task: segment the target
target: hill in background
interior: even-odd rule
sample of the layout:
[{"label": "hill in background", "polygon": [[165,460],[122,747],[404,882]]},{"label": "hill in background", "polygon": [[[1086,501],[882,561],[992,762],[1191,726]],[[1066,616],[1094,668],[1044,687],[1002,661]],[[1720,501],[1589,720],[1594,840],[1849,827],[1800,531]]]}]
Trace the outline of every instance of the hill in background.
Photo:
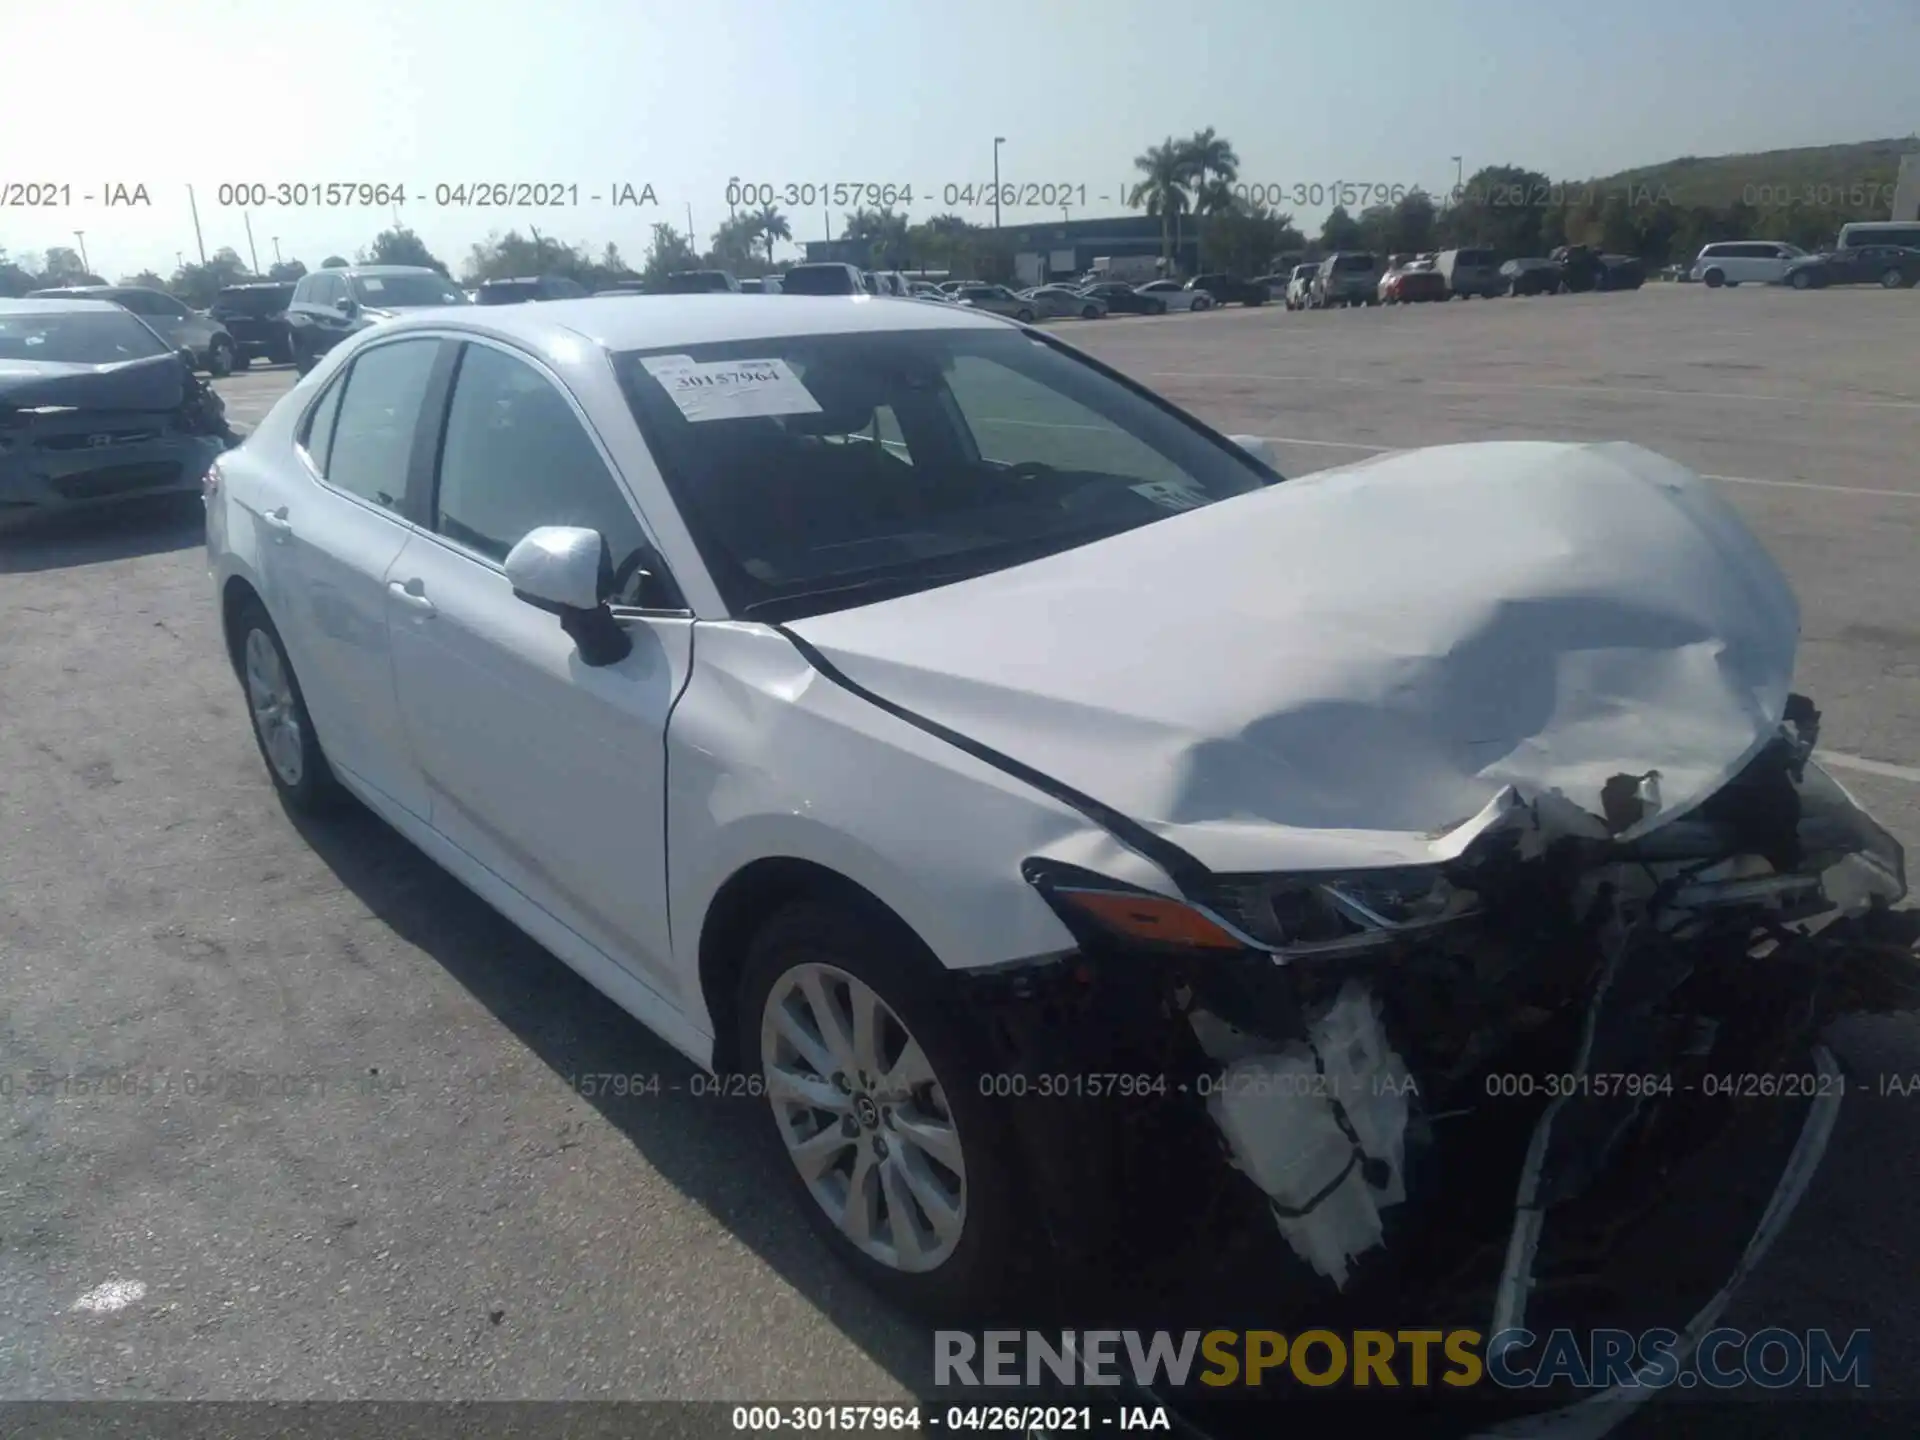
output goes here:
[{"label": "hill in background", "polygon": [[1685,157],[1624,171],[1590,182],[1601,196],[1619,189],[1636,195],[1665,193],[1677,207],[1698,206],[1722,209],[1741,204],[1765,209],[1781,205],[1848,206],[1857,190],[1871,193],[1864,208],[1882,209],[1889,206],[1901,156],[1920,151],[1920,136],[1707,157]]}]

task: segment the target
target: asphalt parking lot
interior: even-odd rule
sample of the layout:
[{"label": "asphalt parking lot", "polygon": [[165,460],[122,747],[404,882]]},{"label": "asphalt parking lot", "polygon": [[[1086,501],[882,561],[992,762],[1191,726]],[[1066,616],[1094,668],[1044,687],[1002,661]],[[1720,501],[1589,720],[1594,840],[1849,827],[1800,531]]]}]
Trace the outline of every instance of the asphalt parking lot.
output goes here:
[{"label": "asphalt parking lot", "polygon": [[[0,945],[8,979],[0,1019],[0,1396],[18,1398],[899,1400],[930,1385],[929,1338],[839,1272],[771,1183],[745,1103],[699,1096],[687,1065],[365,813],[297,830],[275,801],[219,644],[194,498],[0,539],[0,815],[4,815]],[[1712,474],[1789,570],[1805,606],[1801,686],[1819,702],[1837,775],[1920,856],[1920,380],[1913,363],[1920,294],[1651,286],[1639,292],[1332,312],[1257,310],[1063,324],[1058,333],[1232,431],[1268,436],[1290,474],[1414,445],[1489,438],[1632,439]],[[1920,1106],[1874,1082],[1920,1075],[1920,1026],[1904,1017],[1852,1024],[1836,1046],[1866,1084],[1847,1101],[1827,1163],[1781,1244],[1727,1323],[1874,1330],[1876,1396],[1912,1399],[1920,1385],[1894,1358],[1920,1347],[1912,1276],[1920,1217]],[[235,424],[250,428],[294,378],[280,367],[219,381]],[[56,1077],[113,1074],[122,1094]],[[116,1281],[118,1308],[76,1304]],[[1638,1433],[1679,1433],[1677,1420],[1653,1416]]]}]

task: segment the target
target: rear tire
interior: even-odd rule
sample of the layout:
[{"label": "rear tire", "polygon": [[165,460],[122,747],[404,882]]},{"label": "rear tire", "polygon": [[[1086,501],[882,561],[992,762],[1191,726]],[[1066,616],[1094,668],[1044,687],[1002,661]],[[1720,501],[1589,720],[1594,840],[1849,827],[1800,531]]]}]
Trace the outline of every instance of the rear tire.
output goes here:
[{"label": "rear tire", "polygon": [[320,746],[304,697],[280,637],[263,605],[256,598],[245,603],[236,617],[232,634],[234,660],[248,708],[256,743],[278,795],[292,810],[308,814],[321,813],[333,807],[343,794]]},{"label": "rear tire", "polygon": [[982,1047],[963,1011],[953,1004],[937,961],[897,919],[856,905],[806,900],[775,913],[752,941],[739,996],[739,1048],[784,1180],[809,1221],[843,1263],[893,1302],[929,1318],[957,1320],[1004,1312],[1024,1294],[1043,1264],[1033,1202],[1014,1161],[1018,1150],[1002,1109],[981,1096]]},{"label": "rear tire", "polygon": [[1719,288],[1727,283],[1723,272],[1717,269],[1712,269],[1703,274],[1703,283],[1709,288]]},{"label": "rear tire", "polygon": [[1016,319],[1021,323],[1029,325],[1035,323],[1035,313],[1030,309],[1023,308],[1016,313]]},{"label": "rear tire", "polygon": [[233,372],[235,361],[234,350],[231,342],[217,336],[210,344],[208,354],[208,373],[215,378],[224,378]]},{"label": "rear tire", "polygon": [[1880,277],[1879,282],[1882,288],[1891,290],[1901,288],[1907,283],[1905,276],[1899,268],[1893,267],[1885,271]]}]

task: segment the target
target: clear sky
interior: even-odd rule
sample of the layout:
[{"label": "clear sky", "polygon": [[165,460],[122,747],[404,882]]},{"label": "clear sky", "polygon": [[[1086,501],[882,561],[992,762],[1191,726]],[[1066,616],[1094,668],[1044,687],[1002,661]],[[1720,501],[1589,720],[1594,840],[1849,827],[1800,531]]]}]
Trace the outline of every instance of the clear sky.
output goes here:
[{"label": "clear sky", "polygon": [[[1366,6],[1291,0],[910,0],[558,0],[514,6],[422,0],[62,0],[9,7],[0,37],[0,200],[14,181],[71,185],[69,209],[0,208],[0,245],[17,254],[84,238],[92,268],[112,278],[197,253],[186,186],[194,185],[207,253],[224,244],[249,255],[243,210],[218,204],[222,183],[383,182],[407,186],[403,218],[456,270],[473,241],[514,226],[598,247],[611,239],[637,265],[654,221],[695,225],[702,246],[725,213],[727,180],[912,184],[914,219],[951,209],[990,222],[992,209],[945,203],[945,187],[988,180],[999,135],[1003,180],[1074,186],[1072,214],[1114,213],[1134,156],[1150,143],[1211,125],[1235,143],[1247,182],[1451,186],[1455,164],[1518,163],[1573,180],[1668,158],[1884,138],[1920,129],[1920,0],[1607,0],[1563,7],[1548,0],[1391,0]],[[393,219],[388,210],[262,207],[249,212],[260,265],[279,252],[314,266],[331,251],[351,255]],[[495,180],[577,184],[581,203],[538,210],[483,211],[433,203],[436,186]],[[103,208],[98,198],[113,183],[146,186],[150,208]],[[615,184],[653,185],[657,208],[610,207],[605,200]],[[826,223],[819,207],[788,213],[797,240],[821,237]],[[1014,209],[1007,221],[1053,219],[1060,211]],[[1295,220],[1315,227],[1326,207],[1300,206]]]}]

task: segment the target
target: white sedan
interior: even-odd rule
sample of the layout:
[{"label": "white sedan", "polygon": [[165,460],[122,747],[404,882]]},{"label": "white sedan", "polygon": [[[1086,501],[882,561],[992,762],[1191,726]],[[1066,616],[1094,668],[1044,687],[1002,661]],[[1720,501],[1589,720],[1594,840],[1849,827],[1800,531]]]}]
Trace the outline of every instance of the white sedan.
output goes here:
[{"label": "white sedan", "polygon": [[1153,296],[1165,302],[1168,311],[1202,311],[1212,308],[1216,303],[1211,294],[1203,290],[1189,290],[1180,282],[1172,280],[1156,280],[1137,287],[1139,293]]},{"label": "white sedan", "polygon": [[[1383,1248],[1423,1246],[1422,1216],[1508,1213],[1521,1243],[1489,1247],[1501,1323],[1523,1325],[1535,1258],[1554,1254],[1554,1220],[1514,1195],[1578,1193],[1592,1169],[1626,1181],[1687,1129],[1697,1074],[1763,1070],[1849,997],[1850,942],[1905,891],[1900,848],[1810,761],[1816,714],[1790,691],[1799,616],[1783,574],[1712,488],[1636,446],[1487,443],[1399,453],[1284,483],[1253,438],[1230,439],[1041,332],[953,306],[729,295],[574,301],[408,314],[336,346],[206,478],[212,596],[269,776],[290,808],[316,809],[348,791],[621,1006],[752,1104],[797,1200],[850,1266],[904,1302],[938,1314],[1003,1314],[1026,1284],[1143,1234],[1220,1245],[1240,1226],[1274,1251],[1273,1284],[1305,1299],[1366,1283]],[[1483,1148],[1482,1121],[1510,1136],[1518,1089],[1585,1072],[1665,1077],[1531,1111],[1536,1143]],[[1833,1116],[1824,1087],[1805,1122],[1822,1137]],[[1816,1048],[1794,1073],[1827,1074]]]}]

